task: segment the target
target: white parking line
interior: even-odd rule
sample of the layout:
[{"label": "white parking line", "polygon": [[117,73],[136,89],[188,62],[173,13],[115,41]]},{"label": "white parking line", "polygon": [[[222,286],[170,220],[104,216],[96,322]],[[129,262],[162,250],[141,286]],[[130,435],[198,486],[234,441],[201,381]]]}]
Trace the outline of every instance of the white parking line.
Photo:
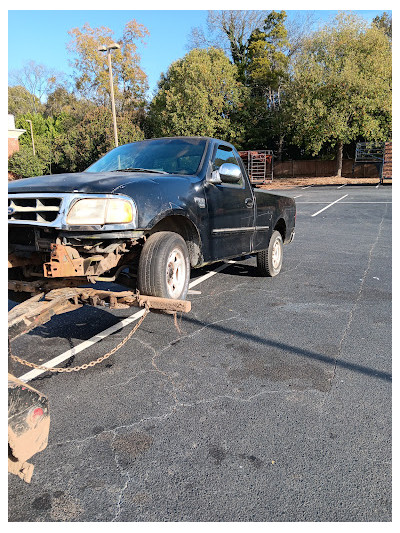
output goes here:
[{"label": "white parking line", "polygon": [[311,187],[311,185],[307,186],[306,186],[301,189],[306,189]]},{"label": "white parking line", "polygon": [[347,184],[344,184],[338,187],[336,188],[339,189],[343,188],[343,187]]},{"label": "white parking line", "polygon": [[295,199],[300,197],[303,195],[298,195],[296,196],[292,197]]},{"label": "white parking line", "polygon": [[[142,309],[101,332],[95,335],[91,338],[70,349],[56,357],[40,365],[48,368],[56,366],[107,337],[123,328],[142,317],[146,309]],[[190,289],[211,277],[237,261],[230,260],[226,262],[215,269],[192,281],[189,285]],[[27,382],[44,373],[46,370],[35,369],[26,373],[19,378],[22,381]]]},{"label": "white parking line", "polygon": [[[343,201],[342,204],[390,204],[393,202],[389,201]],[[295,205],[312,204],[326,204],[329,202],[323,201],[300,201],[295,203],[297,204]]]},{"label": "white parking line", "polygon": [[196,286],[200,283],[208,279],[229,266],[229,264],[235,263],[236,261],[231,260],[221,265],[214,270],[209,272],[206,274],[196,279],[189,284],[190,289]]},{"label": "white parking line", "polygon": [[374,188],[379,188],[379,184],[380,186],[379,182],[378,185]]},{"label": "white parking line", "polygon": [[326,206],[312,215],[311,215],[312,217],[316,216],[333,205],[337,203],[344,198],[348,196],[348,193],[340,198]]}]

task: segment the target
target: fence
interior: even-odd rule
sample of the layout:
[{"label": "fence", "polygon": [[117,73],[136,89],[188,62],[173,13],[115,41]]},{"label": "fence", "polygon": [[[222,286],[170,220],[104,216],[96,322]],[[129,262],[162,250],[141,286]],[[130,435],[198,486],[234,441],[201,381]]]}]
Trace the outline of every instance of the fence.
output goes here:
[{"label": "fence", "polygon": [[384,160],[385,162],[383,168],[383,179],[392,179],[392,142],[386,142],[385,145],[385,151]]},{"label": "fence", "polygon": [[[291,160],[293,161],[275,162],[274,167],[274,177],[316,177],[333,176],[336,172],[336,161],[312,160]],[[343,159],[342,176],[352,178],[379,178],[379,171],[375,164],[358,164],[354,166],[354,159]]]}]

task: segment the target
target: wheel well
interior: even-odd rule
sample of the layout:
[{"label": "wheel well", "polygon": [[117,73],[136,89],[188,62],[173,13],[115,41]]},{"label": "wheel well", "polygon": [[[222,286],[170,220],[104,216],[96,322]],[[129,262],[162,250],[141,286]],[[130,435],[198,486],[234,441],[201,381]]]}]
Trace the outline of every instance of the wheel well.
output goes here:
[{"label": "wheel well", "polygon": [[286,229],[286,224],[284,220],[285,219],[280,218],[276,224],[274,228],[274,230],[279,231],[282,237],[282,240],[285,241]]},{"label": "wheel well", "polygon": [[188,249],[190,262],[191,266],[193,267],[202,262],[201,245],[201,241],[199,233],[196,227],[187,217],[180,215],[172,215],[167,217],[166,217],[160,221],[153,227],[149,233],[150,235],[160,231],[170,231],[180,234],[185,241]]}]

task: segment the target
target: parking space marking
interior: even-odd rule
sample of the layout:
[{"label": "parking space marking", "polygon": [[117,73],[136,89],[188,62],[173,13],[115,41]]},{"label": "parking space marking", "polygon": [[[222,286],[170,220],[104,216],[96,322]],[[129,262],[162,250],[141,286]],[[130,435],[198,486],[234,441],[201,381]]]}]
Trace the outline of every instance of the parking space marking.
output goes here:
[{"label": "parking space marking", "polygon": [[[393,202],[389,201],[343,201],[342,204],[390,204]],[[296,202],[296,205],[305,204],[321,204],[327,203],[325,204],[329,203],[325,201],[313,201],[309,200],[311,201],[302,201]]]},{"label": "parking space marking", "polygon": [[339,189],[340,189],[344,187],[345,186],[347,185],[345,184],[342,185],[336,188]]},{"label": "parking space marking", "polygon": [[222,265],[221,265],[214,270],[209,272],[206,274],[196,279],[188,285],[190,289],[196,286],[200,283],[208,279],[216,274],[226,268],[231,264],[237,262],[232,260],[228,261]]},{"label": "parking space marking", "polygon": [[303,189],[306,189],[311,187],[311,185],[307,186],[301,188]]},{"label": "parking space marking", "polygon": [[348,194],[345,195],[331,203],[323,208],[312,215],[310,216],[314,217],[316,216],[327,209],[333,205],[337,203],[344,198],[348,196]]},{"label": "parking space marking", "polygon": [[[58,365],[93,345],[137,320],[142,317],[145,312],[144,308],[99,333],[89,339],[70,349],[56,357],[40,365],[48,368],[53,367]],[[230,260],[224,263],[215,269],[192,281],[189,285],[189,289],[190,289],[211,277],[237,261]],[[35,369],[26,373],[19,378],[22,381],[27,382],[44,373],[47,370],[39,369]]]},{"label": "parking space marking", "polygon": [[380,186],[379,182],[375,188],[379,188],[379,184]]},{"label": "parking space marking", "polygon": [[294,196],[294,199],[301,197],[303,195],[296,195],[298,196]]}]

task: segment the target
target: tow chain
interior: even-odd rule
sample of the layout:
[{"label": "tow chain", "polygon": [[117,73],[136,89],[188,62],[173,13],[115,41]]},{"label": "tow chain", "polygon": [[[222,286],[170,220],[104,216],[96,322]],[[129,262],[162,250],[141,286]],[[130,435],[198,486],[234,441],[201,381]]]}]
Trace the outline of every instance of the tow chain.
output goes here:
[{"label": "tow chain", "polygon": [[10,353],[10,357],[15,361],[25,366],[31,367],[31,368],[43,370],[51,372],[65,373],[83,370],[96,365],[100,363],[105,360],[118,351],[121,347],[125,345],[128,340],[132,337],[141,325],[144,320],[150,311],[148,306],[146,305],[145,311],[143,315],[137,323],[124,339],[116,346],[110,351],[97,359],[87,363],[77,366],[70,368],[47,367],[42,365],[38,365],[34,363],[30,362]]}]

